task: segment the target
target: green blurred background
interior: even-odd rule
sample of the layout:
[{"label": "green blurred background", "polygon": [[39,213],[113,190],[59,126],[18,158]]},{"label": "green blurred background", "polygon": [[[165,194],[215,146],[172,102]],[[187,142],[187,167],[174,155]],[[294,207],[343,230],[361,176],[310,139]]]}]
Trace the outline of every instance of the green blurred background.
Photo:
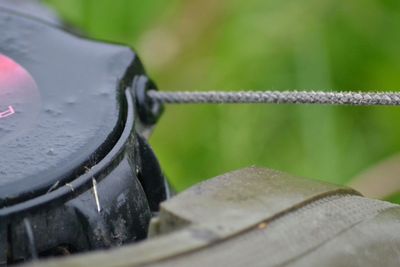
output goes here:
[{"label": "green blurred background", "polygon": [[[288,90],[395,90],[400,87],[400,0],[222,0],[168,0],[112,0],[46,0],[68,22],[93,38],[128,44],[138,52],[149,74],[156,82],[161,90]],[[396,154],[400,149],[400,127],[397,123],[400,117],[400,109],[387,107],[345,107],[278,105],[187,105],[181,106],[168,106],[151,139],[151,143],[168,177],[178,191],[202,180],[232,170],[253,165],[277,169],[297,175],[344,184],[378,162]]]}]

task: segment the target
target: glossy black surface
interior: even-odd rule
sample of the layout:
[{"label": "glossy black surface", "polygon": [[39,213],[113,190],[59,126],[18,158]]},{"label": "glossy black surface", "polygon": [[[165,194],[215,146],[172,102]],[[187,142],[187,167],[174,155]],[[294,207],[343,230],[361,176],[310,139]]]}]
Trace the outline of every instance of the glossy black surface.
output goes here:
[{"label": "glossy black surface", "polygon": [[[44,193],[55,183],[64,183],[72,180],[103,158],[118,140],[124,125],[125,110],[124,90],[127,70],[135,59],[135,55],[129,48],[90,41],[73,36],[41,21],[21,16],[0,8],[0,53],[12,59],[28,71],[36,82],[40,97],[31,99],[31,105],[37,105],[38,111],[29,121],[18,127],[19,130],[0,142],[0,206],[8,206]],[[20,104],[14,116],[24,116],[32,110]],[[0,139],[2,131],[6,131],[13,123],[0,121]],[[9,103],[17,106],[19,103]]]},{"label": "glossy black surface", "polygon": [[[150,147],[142,136],[150,131],[162,111],[162,106],[158,103],[146,101],[146,90],[157,88],[147,77],[139,60],[129,48],[86,40],[68,33],[49,20],[35,19],[33,13],[26,12],[34,2],[22,0],[0,0],[0,227],[0,266],[19,263],[35,258],[50,257],[119,246],[145,238],[152,213],[158,211],[160,202],[169,196],[168,187],[157,160]],[[4,2],[16,8],[2,9]],[[42,6],[33,6],[40,11]]]}]

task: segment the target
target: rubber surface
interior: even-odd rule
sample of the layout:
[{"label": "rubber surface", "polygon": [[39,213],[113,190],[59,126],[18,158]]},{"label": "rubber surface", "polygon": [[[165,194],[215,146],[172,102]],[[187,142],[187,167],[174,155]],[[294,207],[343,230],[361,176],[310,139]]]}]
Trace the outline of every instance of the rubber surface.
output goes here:
[{"label": "rubber surface", "polygon": [[364,198],[353,190],[302,178],[297,178],[271,170],[255,168],[249,168],[227,174],[199,184],[162,204],[159,218],[152,221],[151,230],[153,237],[139,244],[113,250],[36,263],[32,266],[155,266],[390,266],[398,266],[400,255],[400,206],[386,202]]}]

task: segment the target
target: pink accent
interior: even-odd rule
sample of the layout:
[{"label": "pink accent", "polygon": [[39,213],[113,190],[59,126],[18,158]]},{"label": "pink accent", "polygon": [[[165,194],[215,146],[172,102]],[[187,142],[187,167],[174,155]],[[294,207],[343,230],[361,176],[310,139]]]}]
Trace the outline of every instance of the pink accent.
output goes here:
[{"label": "pink accent", "polygon": [[7,72],[12,73],[19,68],[19,65],[11,59],[1,54],[0,55],[0,71],[3,73]]},{"label": "pink accent", "polygon": [[16,87],[12,85],[14,85],[23,84],[26,79],[26,76],[30,75],[28,74],[27,74],[23,68],[15,62],[9,58],[1,54],[0,55],[0,92],[4,92],[8,91],[6,87]]},{"label": "pink accent", "polygon": [[13,107],[12,106],[8,106],[8,109],[6,111],[0,112],[0,119],[8,117],[16,113],[15,112],[15,111]]}]

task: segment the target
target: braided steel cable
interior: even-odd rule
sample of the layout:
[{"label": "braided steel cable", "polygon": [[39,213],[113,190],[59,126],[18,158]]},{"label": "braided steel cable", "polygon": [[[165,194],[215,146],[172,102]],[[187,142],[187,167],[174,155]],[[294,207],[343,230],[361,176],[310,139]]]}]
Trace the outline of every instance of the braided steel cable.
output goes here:
[{"label": "braided steel cable", "polygon": [[394,92],[334,92],[312,91],[251,91],[229,92],[212,91],[206,92],[166,92],[151,90],[147,94],[152,100],[170,104],[188,104],[211,103],[221,104],[226,103],[259,103],[282,104],[312,104],[335,105],[373,106],[395,106],[400,105],[400,93]]}]

